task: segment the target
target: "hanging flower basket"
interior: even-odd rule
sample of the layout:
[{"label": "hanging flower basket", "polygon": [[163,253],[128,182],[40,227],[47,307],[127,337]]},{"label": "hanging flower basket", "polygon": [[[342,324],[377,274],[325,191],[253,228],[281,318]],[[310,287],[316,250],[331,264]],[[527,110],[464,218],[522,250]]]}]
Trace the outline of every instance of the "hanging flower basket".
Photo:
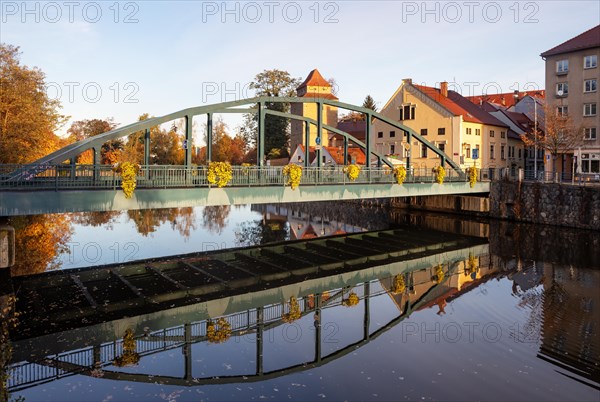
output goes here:
[{"label": "hanging flower basket", "polygon": [[343,168],[343,172],[347,174],[348,179],[351,181],[355,181],[359,176],[361,169],[360,165],[353,164],[346,166]]},{"label": "hanging flower basket", "polygon": [[123,354],[114,358],[113,364],[118,367],[122,367],[134,365],[138,363],[140,359],[140,355],[136,351],[137,347],[133,332],[131,329],[127,329],[123,338]]},{"label": "hanging flower basket", "polygon": [[446,174],[444,167],[440,166],[433,168],[433,172],[436,176],[435,177],[435,181],[439,184],[443,184]]},{"label": "hanging flower basket", "polygon": [[404,292],[406,288],[405,283],[404,275],[399,274],[394,277],[391,291],[395,294],[399,294]]},{"label": "hanging flower basket", "polygon": [[396,178],[397,184],[401,185],[405,181],[407,173],[406,168],[403,166],[399,166],[394,169],[394,174]]},{"label": "hanging flower basket", "polygon": [[356,306],[359,302],[359,298],[357,294],[353,292],[351,292],[348,297],[347,299],[343,299],[341,304],[347,307],[351,307]]},{"label": "hanging flower basket", "polygon": [[475,167],[470,167],[466,169],[467,176],[469,180],[470,186],[472,189],[477,181],[478,173],[478,169]]},{"label": "hanging flower basket", "polygon": [[216,184],[220,188],[226,186],[231,180],[233,175],[233,171],[231,165],[227,162],[210,162],[208,167],[207,180],[210,184]]},{"label": "hanging flower basket", "polygon": [[222,343],[226,341],[230,338],[232,332],[231,330],[231,326],[227,320],[223,318],[219,318],[216,323],[209,320],[207,326],[207,338],[210,343]]},{"label": "hanging flower basket", "polygon": [[137,175],[140,170],[140,166],[136,164],[129,162],[122,162],[113,167],[113,171],[121,175],[121,186],[126,198],[132,198],[137,182]]},{"label": "hanging flower basket", "polygon": [[297,320],[301,317],[301,312],[299,304],[296,298],[292,296],[290,299],[289,304],[289,309],[288,313],[283,313],[282,316],[282,320],[287,323],[289,323],[293,322]]},{"label": "hanging flower basket", "polygon": [[294,164],[289,164],[283,167],[283,172],[284,176],[288,178],[287,179],[286,184],[291,186],[292,190],[296,189],[299,185],[301,180],[302,174],[302,167],[298,165]]}]

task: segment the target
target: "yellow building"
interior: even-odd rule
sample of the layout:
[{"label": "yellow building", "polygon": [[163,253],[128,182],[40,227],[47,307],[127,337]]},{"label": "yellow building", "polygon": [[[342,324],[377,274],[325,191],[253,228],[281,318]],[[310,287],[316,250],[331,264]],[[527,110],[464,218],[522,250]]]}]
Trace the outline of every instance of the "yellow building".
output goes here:
[{"label": "yellow building", "polygon": [[[480,168],[493,168],[508,167],[508,135],[509,127],[461,95],[448,89],[448,83],[442,82],[439,88],[413,84],[411,79],[405,79],[383,108],[380,113],[409,127],[443,151],[463,169],[475,165]],[[373,123],[371,144],[374,150],[383,154],[391,154],[405,159],[410,151],[412,165],[416,168],[432,168],[440,164],[440,158],[415,139],[408,145],[402,132],[380,121]]]},{"label": "yellow building", "polygon": [[[332,92],[332,86],[320,73],[317,69],[313,69],[309,74],[305,81],[297,88],[297,96],[305,98],[321,98],[329,100],[339,100]],[[291,119],[291,124],[290,147],[293,151],[299,145],[304,145],[305,132],[304,123],[305,122]],[[291,103],[291,113],[317,120],[317,103]],[[338,112],[337,107],[324,105],[322,111],[322,123],[336,128],[338,120]],[[319,145],[315,142],[317,135],[317,127],[311,124],[310,131],[310,141],[309,146]],[[320,146],[329,146],[329,138],[333,133],[323,130]]]}]

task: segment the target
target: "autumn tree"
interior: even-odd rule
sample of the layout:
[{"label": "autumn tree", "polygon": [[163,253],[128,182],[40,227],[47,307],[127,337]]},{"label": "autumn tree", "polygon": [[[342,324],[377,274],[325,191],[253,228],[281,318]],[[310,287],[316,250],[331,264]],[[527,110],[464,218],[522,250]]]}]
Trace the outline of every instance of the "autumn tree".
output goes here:
[{"label": "autumn tree", "polygon": [[60,139],[53,133],[66,122],[66,117],[59,113],[60,103],[57,99],[52,99],[46,94],[45,74],[38,68],[31,68],[21,65],[19,59],[20,55],[19,48],[8,44],[0,43],[0,163],[8,164],[13,163],[26,163],[34,161],[58,149]]},{"label": "autumn tree", "polygon": [[[74,142],[93,137],[115,129],[116,125],[111,118],[106,119],[94,119],[77,121],[73,122],[67,132],[70,140]],[[102,146],[100,151],[102,164],[114,164],[119,158],[120,153],[124,146],[124,141],[120,138],[105,142]],[[93,154],[91,149],[79,155],[77,162],[87,164],[93,163]]]},{"label": "autumn tree", "polygon": [[556,161],[559,155],[571,152],[582,142],[582,136],[583,128],[575,125],[570,115],[560,113],[555,109],[555,105],[546,105],[544,108],[545,119],[544,132],[542,133],[535,129],[528,133],[521,135],[523,142],[530,147],[534,146],[543,149],[552,156],[553,166],[553,174],[556,174]]},{"label": "autumn tree", "polygon": [[60,268],[60,263],[57,258],[59,254],[70,251],[68,247],[73,231],[70,218],[64,214],[50,214],[42,215],[11,217],[8,223],[15,228],[15,253],[18,257],[11,269],[11,275],[16,276],[36,274]]},{"label": "autumn tree", "polygon": [[[181,130],[175,123],[167,130],[159,126],[154,126],[149,129],[150,133],[150,148],[149,163],[161,165],[183,165],[185,156],[182,144],[183,139],[179,132]],[[120,160],[144,164],[145,131],[138,131],[128,136],[127,141],[124,147]],[[146,113],[139,116],[138,121],[143,121],[153,117]]]}]

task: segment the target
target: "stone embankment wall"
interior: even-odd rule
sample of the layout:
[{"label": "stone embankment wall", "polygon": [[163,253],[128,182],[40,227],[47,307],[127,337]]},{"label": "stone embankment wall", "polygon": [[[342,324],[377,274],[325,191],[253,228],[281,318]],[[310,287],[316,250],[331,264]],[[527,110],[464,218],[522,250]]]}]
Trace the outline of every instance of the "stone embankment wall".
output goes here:
[{"label": "stone embankment wall", "polygon": [[490,197],[454,196],[443,196],[409,197],[392,199],[391,206],[401,208],[442,212],[449,212],[474,216],[483,216],[516,221],[587,229],[600,230],[600,186],[583,186],[552,183],[543,183],[508,181],[495,181],[490,184]]},{"label": "stone embankment wall", "polygon": [[546,183],[514,182],[503,181],[491,182],[490,195],[490,216],[496,218],[507,219],[525,222],[600,230],[600,186],[583,186]]}]

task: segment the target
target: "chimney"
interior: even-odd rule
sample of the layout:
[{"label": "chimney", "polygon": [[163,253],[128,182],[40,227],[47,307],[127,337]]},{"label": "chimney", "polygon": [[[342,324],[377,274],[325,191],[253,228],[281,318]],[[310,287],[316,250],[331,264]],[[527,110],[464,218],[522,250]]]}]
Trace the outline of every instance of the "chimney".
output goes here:
[{"label": "chimney", "polygon": [[440,83],[440,92],[442,96],[447,97],[448,95],[448,82],[444,82],[446,81]]},{"label": "chimney", "polygon": [[412,78],[406,78],[402,80],[405,84],[411,84],[412,86]]}]

